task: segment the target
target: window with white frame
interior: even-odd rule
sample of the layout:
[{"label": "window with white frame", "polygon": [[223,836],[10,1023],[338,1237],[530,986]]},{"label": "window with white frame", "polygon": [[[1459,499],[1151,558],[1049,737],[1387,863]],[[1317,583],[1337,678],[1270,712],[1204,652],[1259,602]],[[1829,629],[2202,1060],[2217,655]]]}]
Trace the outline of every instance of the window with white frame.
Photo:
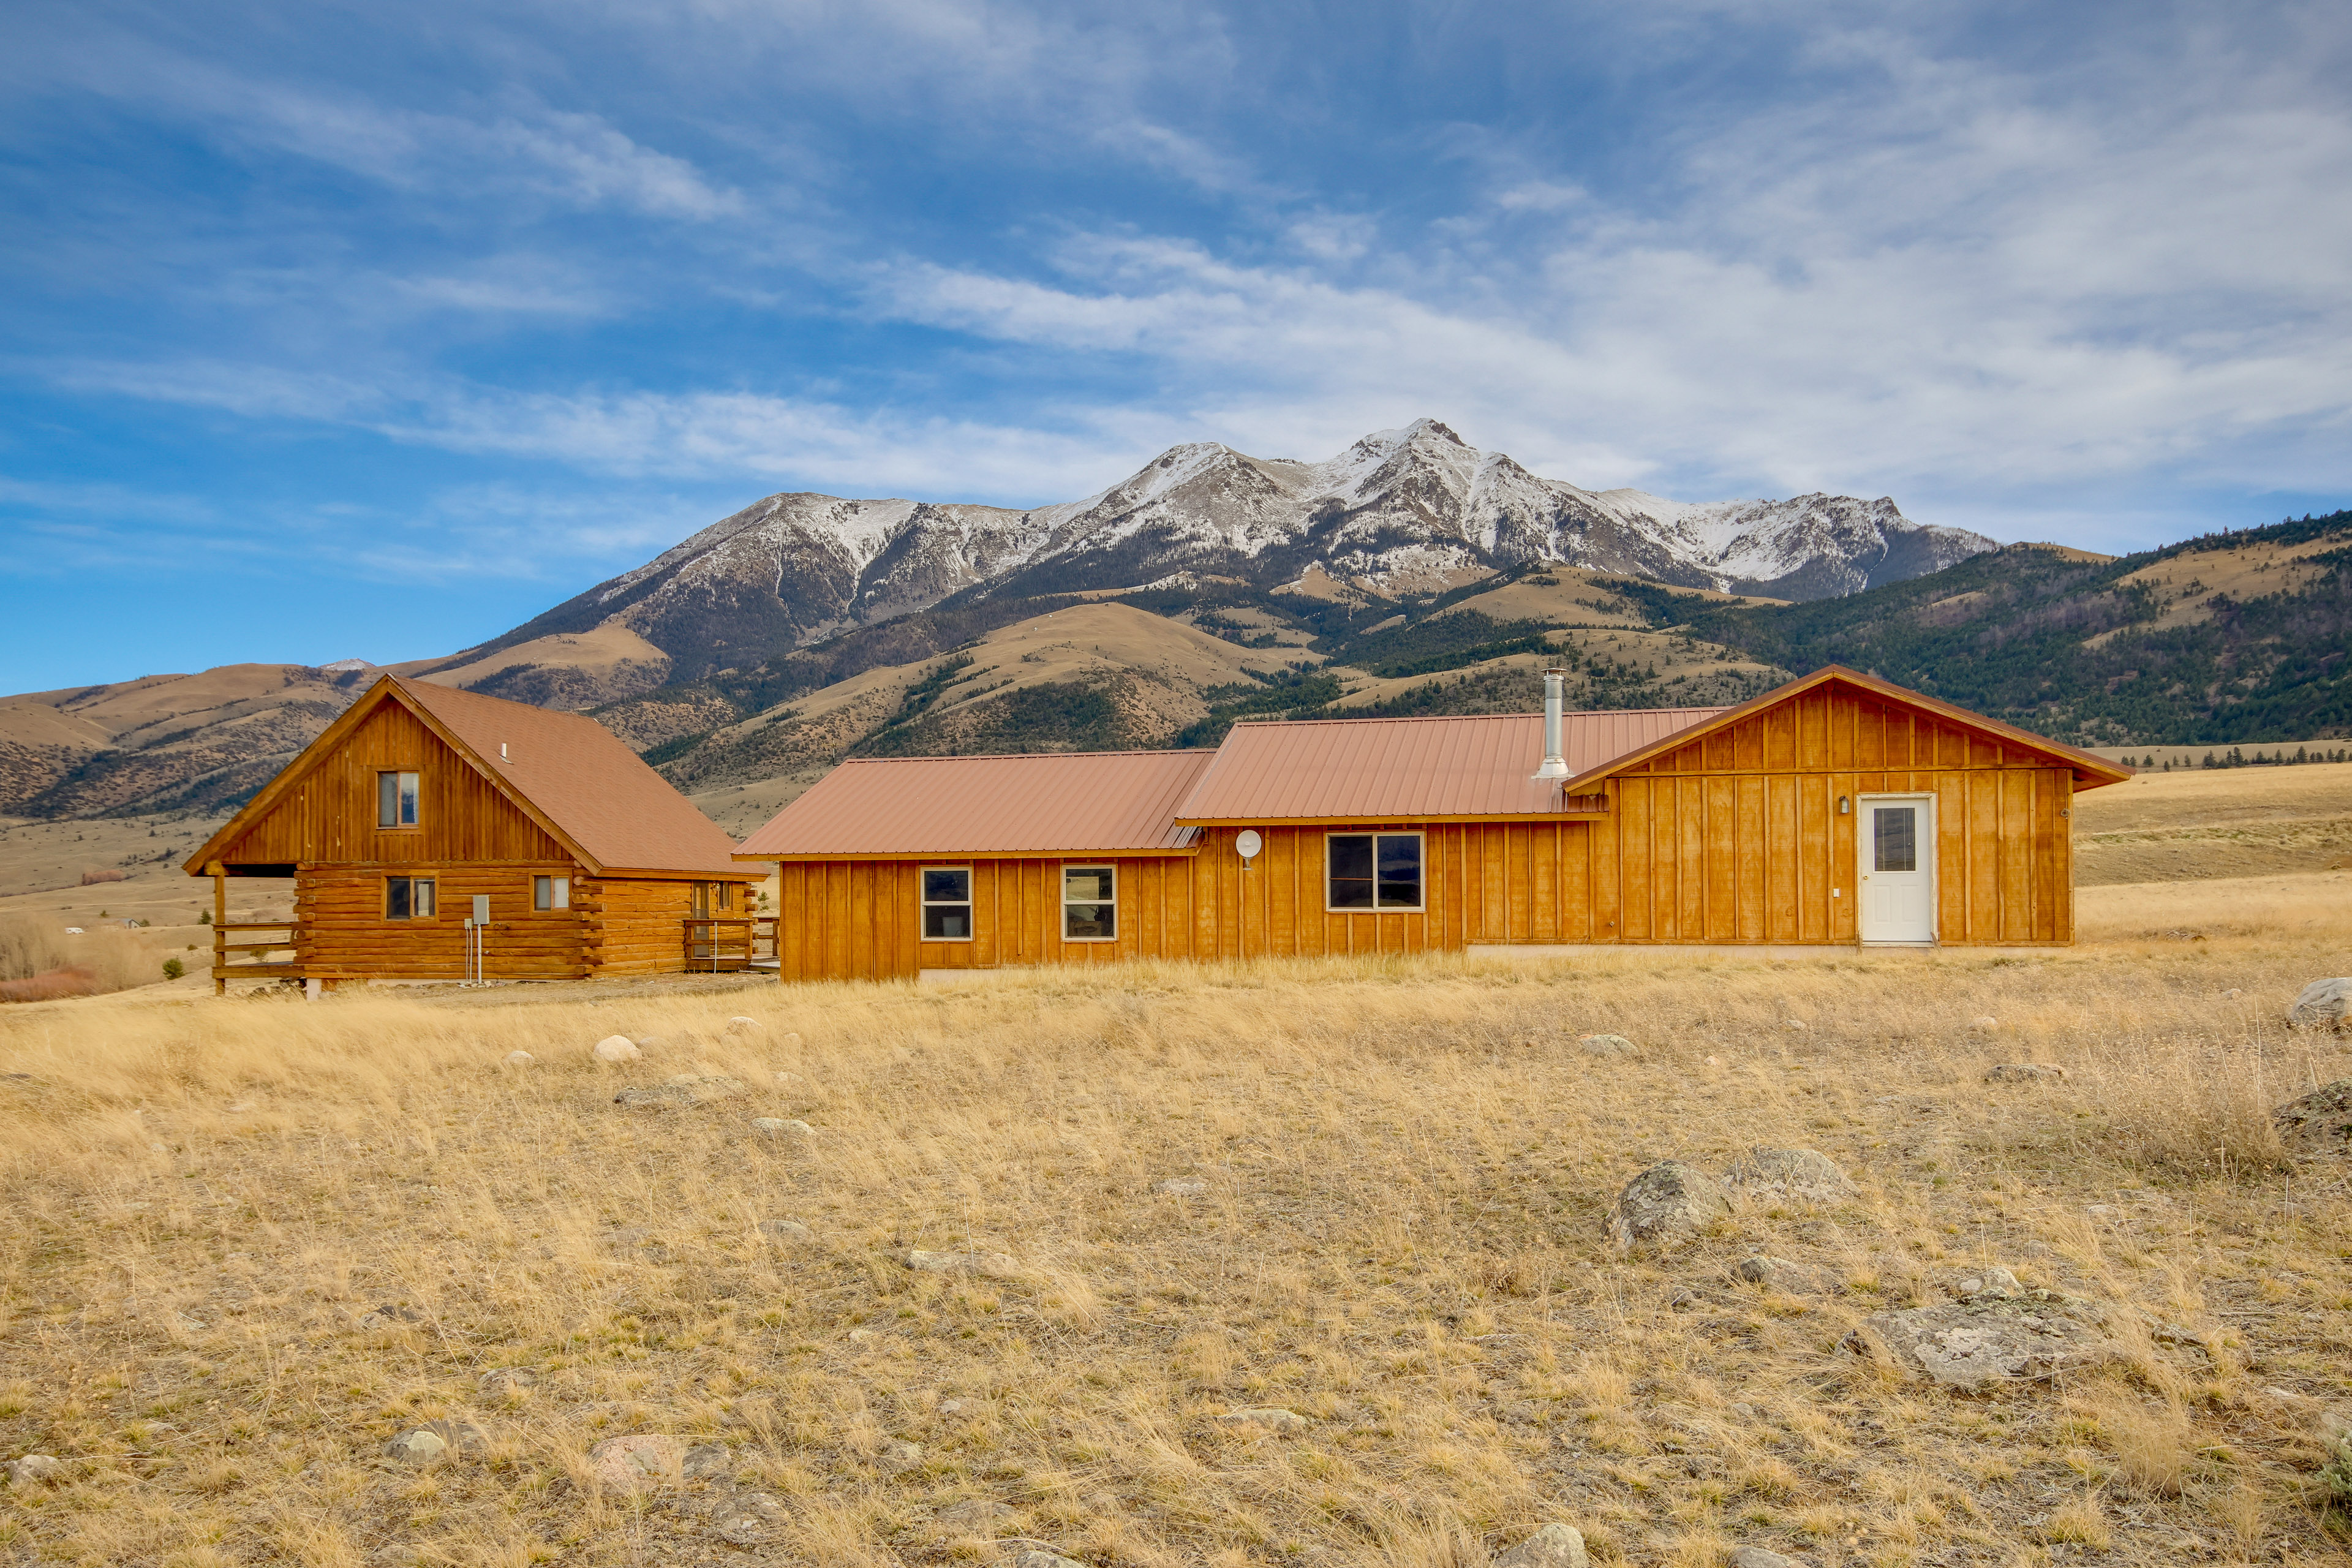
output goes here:
[{"label": "window with white frame", "polygon": [[380,830],[418,826],[419,819],[420,775],[416,772],[378,772],[378,824]]},{"label": "window with white frame", "polygon": [[1090,867],[1064,867],[1063,891],[1064,939],[1074,942],[1108,942],[1116,940],[1116,868],[1108,866]]},{"label": "window with white frame", "polygon": [[567,876],[539,875],[533,878],[532,908],[539,912],[569,910],[571,879]]},{"label": "window with white frame", "polygon": [[971,872],[969,867],[953,868],[928,867],[919,868],[921,933],[925,941],[961,942],[972,940]]},{"label": "window with white frame", "polygon": [[1327,909],[1333,911],[1419,910],[1423,908],[1423,837],[1418,832],[1335,834],[1327,836]]}]

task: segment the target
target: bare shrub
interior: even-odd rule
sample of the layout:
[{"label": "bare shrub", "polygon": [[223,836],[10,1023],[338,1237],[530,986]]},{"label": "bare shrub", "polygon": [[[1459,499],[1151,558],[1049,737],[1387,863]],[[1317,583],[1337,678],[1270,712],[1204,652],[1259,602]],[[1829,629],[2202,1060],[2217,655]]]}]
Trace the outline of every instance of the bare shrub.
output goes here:
[{"label": "bare shrub", "polygon": [[0,981],[26,980],[65,966],[73,960],[68,945],[70,941],[58,921],[17,916],[0,918]]},{"label": "bare shrub", "polygon": [[127,873],[120,869],[109,868],[90,868],[80,874],[79,885],[84,887],[128,880]]},{"label": "bare shrub", "polygon": [[161,974],[158,943],[163,940],[122,928],[101,928],[74,936],[54,920],[21,916],[0,919],[0,1001],[36,1001],[111,993],[152,983]]}]

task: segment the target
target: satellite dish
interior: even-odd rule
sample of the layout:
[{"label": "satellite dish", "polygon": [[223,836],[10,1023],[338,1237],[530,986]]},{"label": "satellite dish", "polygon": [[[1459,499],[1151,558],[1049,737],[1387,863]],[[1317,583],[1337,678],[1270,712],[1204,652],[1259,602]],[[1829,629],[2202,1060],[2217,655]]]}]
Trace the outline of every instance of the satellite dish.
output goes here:
[{"label": "satellite dish", "polygon": [[1253,858],[1263,850],[1264,843],[1261,835],[1255,830],[1245,829],[1237,836],[1234,844],[1237,853],[1245,859]]}]

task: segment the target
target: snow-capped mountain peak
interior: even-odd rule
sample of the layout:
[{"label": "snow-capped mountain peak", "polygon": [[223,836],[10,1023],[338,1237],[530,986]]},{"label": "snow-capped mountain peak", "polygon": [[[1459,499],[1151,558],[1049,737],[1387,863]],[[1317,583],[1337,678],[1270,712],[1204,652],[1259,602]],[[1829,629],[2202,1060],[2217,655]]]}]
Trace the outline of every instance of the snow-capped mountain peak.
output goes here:
[{"label": "snow-capped mountain peak", "polygon": [[1595,491],[1531,473],[1504,452],[1479,450],[1435,418],[1368,434],[1322,462],[1258,458],[1215,441],[1175,445],[1121,481],[1082,500],[1024,510],[964,503],[787,494],[768,497],[514,632],[504,642],[615,620],[665,649],[683,639],[709,648],[679,673],[759,658],[842,627],[918,611],[952,595],[988,597],[1130,588],[1187,574],[1279,586],[1312,569],[1389,595],[1450,587],[1517,564],[1559,563],[1675,584],[1789,598],[1821,598],[1924,574],[1995,546],[1979,534],[1913,524],[1891,500],[1811,494],[1780,500],[1676,501],[1629,488]]}]

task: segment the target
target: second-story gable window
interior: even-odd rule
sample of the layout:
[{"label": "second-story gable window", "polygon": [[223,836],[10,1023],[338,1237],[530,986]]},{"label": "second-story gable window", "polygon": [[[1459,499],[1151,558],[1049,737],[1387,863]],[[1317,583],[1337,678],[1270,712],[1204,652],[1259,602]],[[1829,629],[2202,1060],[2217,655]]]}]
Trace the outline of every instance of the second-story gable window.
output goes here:
[{"label": "second-story gable window", "polygon": [[420,774],[415,772],[378,772],[378,825],[380,829],[416,826],[419,821]]}]

